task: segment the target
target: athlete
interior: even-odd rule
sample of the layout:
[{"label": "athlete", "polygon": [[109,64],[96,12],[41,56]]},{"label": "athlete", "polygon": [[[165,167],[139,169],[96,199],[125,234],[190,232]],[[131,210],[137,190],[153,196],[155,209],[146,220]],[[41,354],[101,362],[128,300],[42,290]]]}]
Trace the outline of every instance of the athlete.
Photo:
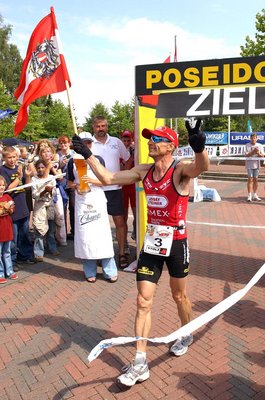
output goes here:
[{"label": "athlete", "polygon": [[[170,277],[170,287],[173,299],[175,301],[182,327],[191,320],[191,304],[186,290],[189,267],[189,250],[187,241],[186,216],[189,194],[189,187],[190,179],[196,177],[208,168],[208,155],[205,149],[205,135],[200,129],[201,122],[198,118],[195,127],[191,127],[190,123],[186,120],[186,126],[189,136],[189,143],[195,154],[194,161],[186,162],[174,160],[173,154],[178,146],[178,138],[177,133],[165,126],[153,130],[143,129],[142,136],[148,139],[149,156],[154,159],[154,164],[143,164],[137,165],[131,169],[113,173],[105,169],[83,145],[77,135],[73,137],[74,150],[83,155],[87,162],[104,185],[113,184],[125,185],[142,181],[147,200],[148,224],[143,247],[138,260],[137,269],[137,308],[135,324],[135,336],[148,338],[151,328],[151,309],[156,287],[162,272],[164,262],[166,262]],[[132,386],[137,382],[141,382],[149,378],[149,370],[146,358],[147,341],[141,340],[136,342],[136,355],[133,362],[122,375],[118,376],[118,381],[128,387]],[[172,346],[170,350],[174,355],[179,356],[185,354],[193,339],[192,334],[177,340]]]}]

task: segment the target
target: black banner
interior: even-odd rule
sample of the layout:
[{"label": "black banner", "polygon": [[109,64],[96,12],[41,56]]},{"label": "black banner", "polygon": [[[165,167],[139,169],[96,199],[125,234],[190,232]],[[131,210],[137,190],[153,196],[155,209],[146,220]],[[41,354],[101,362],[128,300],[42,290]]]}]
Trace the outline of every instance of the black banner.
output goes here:
[{"label": "black banner", "polygon": [[241,87],[232,87],[234,88],[218,89],[206,89],[160,94],[158,98],[158,104],[156,112],[156,118],[162,118],[187,117],[201,117],[229,115],[254,115],[265,114],[265,87],[249,87],[245,88]]}]

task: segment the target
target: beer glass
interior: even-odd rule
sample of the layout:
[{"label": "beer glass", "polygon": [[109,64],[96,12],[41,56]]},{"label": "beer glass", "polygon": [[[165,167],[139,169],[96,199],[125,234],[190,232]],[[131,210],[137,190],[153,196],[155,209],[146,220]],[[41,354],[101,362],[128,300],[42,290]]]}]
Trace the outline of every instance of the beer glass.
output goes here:
[{"label": "beer glass", "polygon": [[84,158],[80,155],[76,155],[73,157],[79,179],[79,189],[80,193],[87,193],[91,191],[89,184],[84,181],[83,178],[84,175],[87,175],[87,164]]}]

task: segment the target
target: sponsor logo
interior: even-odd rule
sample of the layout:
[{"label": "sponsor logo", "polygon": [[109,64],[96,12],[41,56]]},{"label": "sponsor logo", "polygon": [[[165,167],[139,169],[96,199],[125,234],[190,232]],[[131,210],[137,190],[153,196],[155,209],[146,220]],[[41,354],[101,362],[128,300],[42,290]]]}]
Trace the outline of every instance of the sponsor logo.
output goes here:
[{"label": "sponsor logo", "polygon": [[168,199],[164,196],[160,196],[148,195],[146,196],[147,200],[147,203],[148,207],[161,208],[165,208],[168,204]]},{"label": "sponsor logo", "polygon": [[148,267],[143,266],[140,268],[138,268],[137,272],[144,275],[150,275],[150,276],[154,275],[154,271],[150,271]]}]

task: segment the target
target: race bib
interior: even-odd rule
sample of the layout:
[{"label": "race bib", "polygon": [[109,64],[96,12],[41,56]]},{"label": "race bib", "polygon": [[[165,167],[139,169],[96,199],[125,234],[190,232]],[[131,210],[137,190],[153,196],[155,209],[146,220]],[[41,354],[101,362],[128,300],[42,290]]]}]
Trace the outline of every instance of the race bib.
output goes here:
[{"label": "race bib", "polygon": [[144,251],[150,254],[162,256],[169,256],[172,245],[173,239],[173,227],[169,226],[156,225],[148,224],[145,236],[144,243]]}]

